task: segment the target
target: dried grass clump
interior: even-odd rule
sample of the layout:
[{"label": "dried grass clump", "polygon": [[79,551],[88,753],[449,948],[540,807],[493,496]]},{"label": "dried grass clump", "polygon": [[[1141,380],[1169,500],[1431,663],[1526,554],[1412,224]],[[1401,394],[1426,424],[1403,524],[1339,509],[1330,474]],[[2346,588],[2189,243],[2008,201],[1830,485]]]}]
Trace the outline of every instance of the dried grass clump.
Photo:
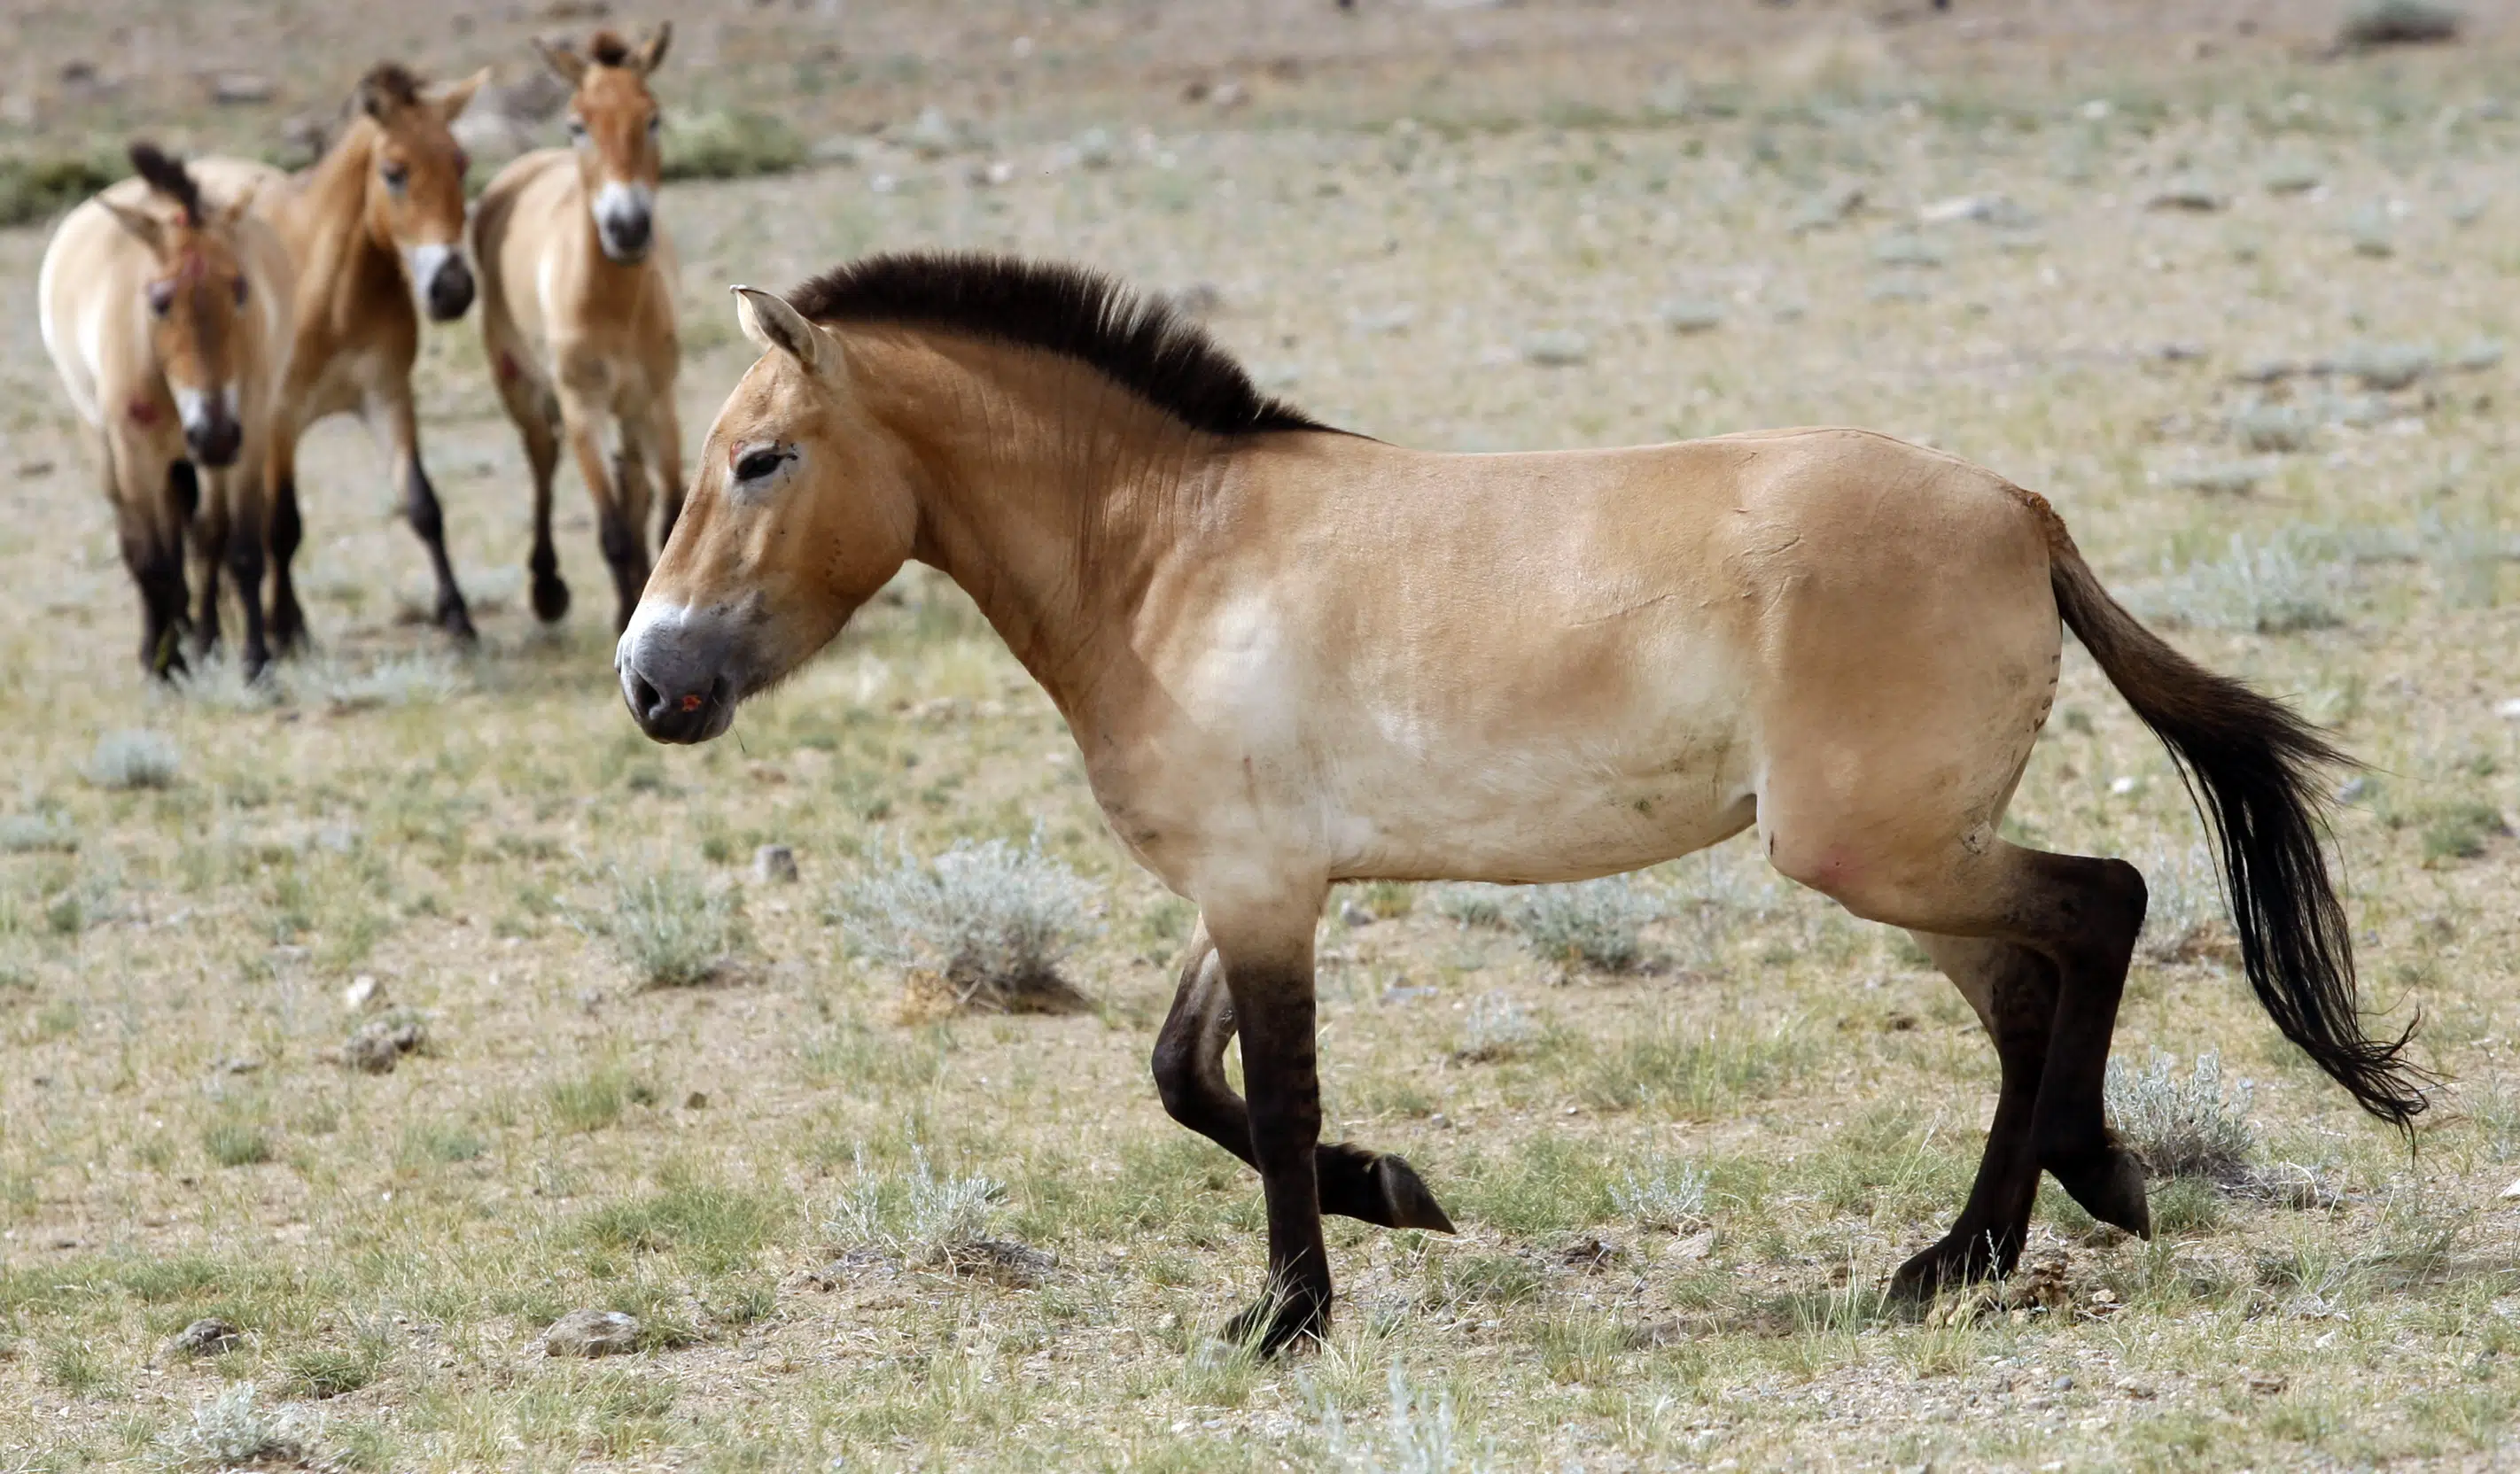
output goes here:
[{"label": "dried grass clump", "polygon": [[1042,852],[1038,832],[1020,847],[1002,839],[959,842],[925,863],[904,850],[896,863],[861,879],[840,898],[839,913],[866,956],[911,971],[912,1007],[1012,1012],[1065,1012],[1086,1007],[1085,999],[1058,973],[1058,966],[1091,929],[1086,908],[1092,891],[1062,861]]},{"label": "dried grass clump", "polygon": [[2135,861],[2148,889],[2148,903],[2143,928],[2137,945],[2138,956],[2153,962],[2173,962],[2234,955],[2236,944],[2229,927],[2212,853],[2202,842],[2192,842],[2183,849],[2156,842]]},{"label": "dried grass clump", "polygon": [[1387,1372],[1388,1412],[1372,1433],[1350,1427],[1335,1402],[1313,1394],[1323,1458],[1318,1467],[1341,1474],[1482,1474],[1491,1464],[1462,1448],[1450,1393],[1440,1388],[1427,1392],[1413,1387],[1404,1368],[1396,1361]]},{"label": "dried grass clump", "polygon": [[2105,1103],[2116,1130],[2153,1175],[2174,1178],[2197,1178],[2233,1185],[2251,1181],[2256,1139],[2244,1116],[2253,1092],[2245,1081],[2226,1092],[2218,1051],[2198,1054],[2188,1075],[2177,1075],[2175,1057],[2156,1049],[2142,1070],[2132,1070],[2112,1059],[2106,1075]]},{"label": "dried grass clump", "polygon": [[808,148],[793,128],[775,116],[742,110],[701,110],[668,113],[661,142],[661,177],[667,181],[687,179],[730,179],[788,172],[802,166],[807,161]]},{"label": "dried grass clump", "polygon": [[237,1384],[193,1407],[188,1424],[160,1437],[154,1460],[162,1467],[222,1469],[297,1464],[309,1457],[312,1432],[307,1415],[295,1407],[266,1408],[260,1405],[254,1383]]},{"label": "dried grass clump", "polygon": [[2137,601],[2144,615],[2168,624],[2264,634],[2279,634],[2335,627],[2344,622],[2343,608],[2351,565],[2299,535],[2287,534],[2256,547],[2234,533],[2224,558],[2195,563],[2166,576]]},{"label": "dried grass clump", "polygon": [[731,887],[712,891],[698,876],[670,869],[628,876],[616,871],[611,911],[595,921],[645,987],[694,986],[719,977],[748,942],[748,928],[741,912],[740,893]]},{"label": "dried grass clump", "polygon": [[170,737],[149,730],[120,730],[105,733],[98,740],[87,771],[90,781],[100,787],[120,790],[168,787],[173,782],[181,761],[180,750]]},{"label": "dried grass clump", "polygon": [[1513,1057],[1528,1050],[1539,1039],[1541,1030],[1529,1010],[1511,997],[1501,993],[1490,993],[1473,1000],[1453,1052],[1457,1059],[1473,1062],[1496,1061]]},{"label": "dried grass clump", "polygon": [[1615,972],[1633,970],[1645,959],[1642,929],[1659,915],[1659,905],[1628,876],[1616,875],[1580,883],[1535,887],[1508,905],[1505,916],[1531,950],[1544,959]]},{"label": "dried grass clump", "polygon": [[1645,1171],[1631,1170],[1608,1192],[1613,1209],[1642,1229],[1674,1233],[1690,1232],[1705,1225],[1709,1179],[1704,1172],[1687,1165],[1657,1162]]},{"label": "dried grass clump", "polygon": [[307,664],[290,676],[291,694],[303,703],[324,705],[338,712],[439,704],[465,690],[466,676],[453,658],[441,652],[424,651],[389,657],[362,671],[327,661]]}]

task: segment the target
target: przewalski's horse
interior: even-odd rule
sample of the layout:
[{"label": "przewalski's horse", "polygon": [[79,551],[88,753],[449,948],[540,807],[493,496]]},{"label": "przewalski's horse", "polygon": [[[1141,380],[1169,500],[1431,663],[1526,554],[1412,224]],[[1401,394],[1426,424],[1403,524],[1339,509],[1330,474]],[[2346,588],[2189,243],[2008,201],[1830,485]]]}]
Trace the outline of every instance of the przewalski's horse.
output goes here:
[{"label": "przewalski's horse", "polygon": [[[1320,1214],[1442,1230],[1449,1222],[1407,1163],[1349,1143],[1319,1144],[1312,949],[1328,887],[1364,878],[1567,881],[1664,862],[1753,826],[1773,867],[1867,918],[1910,929],[1974,1006],[2001,1055],[2002,1088],[1978,1180],[1955,1228],[1898,1272],[1912,1292],[2013,1265],[2043,1168],[2101,1221],[2148,1232],[2142,1169],[2103,1122],[2102,1076],[2147,889],[2133,866],[2018,847],[1999,827],[2055,692],[2063,621],[2185,768],[2217,834],[2248,979],[2278,1027],[2371,1112],[2403,1127],[2424,1106],[2423,1076],[2362,1023],[2347,920],[2327,876],[2315,797],[2318,770],[2340,755],[2288,708],[2188,661],[2112,601],[2042,498],[1958,459],[1855,429],[1783,429],[1646,448],[1529,455],[1433,455],[1330,431],[1267,398],[1198,332],[1083,273],[978,256],[868,259],[781,296],[740,288],[742,328],[764,349],[710,426],[685,512],[616,653],[623,694],[649,737],[693,743],[725,732],[738,705],[814,655],[909,558],[939,567],[967,590],[1065,716],[1121,844],[1202,914],[1152,1064],[1168,1111],[1258,1169],[1267,1200],[1272,1293],[1237,1328],[1273,1346],[1325,1325],[1331,1288]],[[1249,1104],[1226,1086],[1221,1051],[1239,1034]]]},{"label": "przewalski's horse", "polygon": [[[551,528],[553,477],[564,438],[597,508],[601,545],[617,588],[616,629],[625,625],[648,576],[647,531],[653,474],[661,478],[664,502],[659,546],[669,533],[683,497],[680,429],[673,396],[679,357],[673,298],[674,257],[654,213],[660,112],[646,81],[666,54],[671,26],[662,24],[636,50],[608,30],[595,33],[585,54],[537,43],[547,64],[574,88],[567,114],[572,148],[532,152],[501,170],[475,211],[475,251],[483,270],[482,335],[501,399],[524,439],[534,489],[533,602],[539,618],[556,622],[568,608],[569,590],[559,574]],[[619,454],[608,467],[603,442],[607,421],[618,424]]]},{"label": "przewalski's horse", "polygon": [[464,251],[466,157],[447,127],[488,76],[486,70],[433,92],[399,65],[382,64],[370,70],[354,93],[352,114],[338,140],[314,165],[293,177],[248,159],[204,159],[196,170],[216,189],[255,188],[254,208],[286,242],[295,270],[295,337],[272,452],[273,637],[286,649],[302,641],[305,621],[293,588],[292,562],[303,536],[295,477],[295,446],[306,428],[338,413],[358,414],[383,444],[409,521],[428,548],[437,585],[435,614],[442,628],[466,641],[474,633],[445,548],[440,506],[421,463],[411,374],[420,347],[416,291],[432,321],[452,322],[470,309],[475,287]]},{"label": "przewalski's horse", "polygon": [[242,665],[251,677],[267,662],[261,585],[266,560],[265,471],[275,399],[290,344],[290,268],[286,249],[270,230],[249,216],[244,194],[213,203],[183,164],[144,142],[129,150],[139,178],[115,185],[68,213],[47,246],[38,281],[40,334],[79,416],[96,431],[103,487],[115,512],[120,548],[143,599],[142,664],[159,676],[185,667],[176,638],[186,615],[185,547],[189,525],[202,582],[195,636],[204,651],[219,639],[218,572],[223,561],[234,576],[245,626]]}]

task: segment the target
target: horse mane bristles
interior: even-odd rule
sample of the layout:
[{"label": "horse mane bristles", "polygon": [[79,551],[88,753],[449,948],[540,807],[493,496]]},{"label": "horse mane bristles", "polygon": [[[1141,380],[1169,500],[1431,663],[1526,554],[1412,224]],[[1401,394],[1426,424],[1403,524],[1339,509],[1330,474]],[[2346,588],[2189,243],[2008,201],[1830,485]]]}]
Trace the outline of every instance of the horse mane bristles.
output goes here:
[{"label": "horse mane bristles", "polygon": [[403,65],[391,62],[379,62],[363,76],[355,92],[362,105],[373,112],[381,102],[399,108],[416,106],[421,100],[422,83],[419,77]]},{"label": "horse mane bristles", "polygon": [[627,66],[631,57],[631,48],[622,36],[608,29],[597,30],[590,38],[588,48],[589,56],[596,65],[616,67]]},{"label": "horse mane bristles", "polygon": [[154,191],[181,206],[186,223],[198,229],[205,222],[206,214],[198,184],[181,161],[148,141],[134,141],[129,145],[128,156],[137,175]]}]

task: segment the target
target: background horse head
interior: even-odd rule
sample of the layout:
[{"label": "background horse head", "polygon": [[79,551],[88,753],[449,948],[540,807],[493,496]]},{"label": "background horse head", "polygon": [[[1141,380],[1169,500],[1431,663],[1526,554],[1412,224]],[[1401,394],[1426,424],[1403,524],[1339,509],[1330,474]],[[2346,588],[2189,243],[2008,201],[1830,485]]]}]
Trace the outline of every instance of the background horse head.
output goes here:
[{"label": "background horse head", "polygon": [[156,197],[174,207],[172,215],[109,199],[98,202],[156,258],[158,272],[145,284],[143,298],[153,358],[174,402],[190,456],[203,467],[222,468],[235,462],[243,442],[241,413],[245,375],[261,358],[250,284],[233,236],[251,200],[242,195],[215,210],[205,204],[198,184],[181,163],[147,142],[135,142],[129,152],[136,173]]},{"label": "background horse head", "polygon": [[574,89],[567,112],[567,126],[585,198],[596,224],[599,243],[608,257],[624,265],[644,259],[652,244],[654,201],[660,174],[661,111],[647,85],[647,77],[661,64],[671,39],[671,22],[663,22],[635,50],[613,31],[600,30],[591,36],[585,56],[564,46],[536,43],[548,66]]},{"label": "background horse head", "polygon": [[400,255],[431,319],[445,323],[462,317],[473,301],[474,280],[464,253],[467,201],[464,183],[470,160],[449,128],[489,74],[485,70],[443,88],[427,90],[408,68],[389,63],[377,66],[361,80],[352,98],[357,114],[340,147],[367,151],[363,220],[374,243]]}]

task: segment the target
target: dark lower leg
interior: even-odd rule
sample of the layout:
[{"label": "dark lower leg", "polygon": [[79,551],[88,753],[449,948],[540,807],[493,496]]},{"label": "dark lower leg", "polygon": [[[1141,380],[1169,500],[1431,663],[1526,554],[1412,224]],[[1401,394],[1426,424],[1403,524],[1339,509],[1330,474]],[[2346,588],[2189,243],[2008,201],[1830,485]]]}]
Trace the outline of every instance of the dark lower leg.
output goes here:
[{"label": "dark lower leg", "polygon": [[407,515],[414,530],[427,547],[437,586],[435,620],[445,631],[466,642],[476,636],[445,548],[441,508],[416,453],[406,462]]},{"label": "dark lower leg", "polygon": [[1301,1337],[1318,1338],[1327,1332],[1332,1288],[1322,1226],[1316,1156],[1321,1126],[1311,971],[1308,959],[1278,961],[1240,961],[1229,957],[1225,964],[1244,1051],[1252,1157],[1261,1178],[1268,1219],[1269,1294],[1235,1322],[1231,1335],[1271,1353]]},{"label": "dark lower leg", "polygon": [[138,656],[145,671],[161,680],[188,669],[179,644],[188,603],[181,548],[158,537],[142,538],[126,533],[122,542],[123,558],[141,595],[143,625]]},{"label": "dark lower leg", "polygon": [[626,629],[650,572],[639,534],[617,504],[604,506],[599,513],[599,540],[617,588],[616,631]]},{"label": "dark lower leg", "polygon": [[2072,1197],[2096,1218],[2137,1234],[2150,1236],[2142,1167],[2106,1126],[2103,1102],[2105,1070],[2128,965],[2146,907],[2145,887],[2139,873],[2124,862],[2048,856],[2060,883],[2059,942],[2051,953],[2059,971],[2058,1002],[2031,1129],[2038,1161]]},{"label": "dark lower leg", "polygon": [[217,648],[221,639],[219,592],[220,559],[226,540],[227,510],[223,499],[213,496],[204,510],[198,469],[188,461],[177,461],[168,468],[168,495],[170,508],[181,520],[193,526],[192,548],[199,564],[201,586],[192,625],[194,652],[204,657]]},{"label": "dark lower leg", "polygon": [[[1170,1012],[1158,1036],[1151,1066],[1161,1098],[1171,1118],[1216,1142],[1248,1165],[1254,1164],[1250,1118],[1244,1101],[1226,1082],[1222,1056],[1235,1032],[1235,1013],[1214,950],[1202,932],[1194,937]],[[1403,1158],[1345,1142],[1319,1145],[1315,1157],[1321,1211],[1381,1226],[1455,1232],[1455,1227],[1413,1167]]]},{"label": "dark lower leg", "polygon": [[532,603],[538,619],[548,624],[563,618],[571,603],[568,587],[560,574],[552,529],[553,482],[559,456],[557,425],[527,417],[540,415],[539,406],[511,407],[524,438],[533,484],[533,545],[529,559]]},{"label": "dark lower leg", "polygon": [[285,477],[275,481],[268,532],[273,583],[269,634],[272,644],[285,654],[301,647],[305,639],[304,618],[293,588],[292,561],[303,536],[293,477]]},{"label": "dark lower leg", "polygon": [[270,660],[260,589],[266,566],[265,532],[259,516],[239,516],[231,528],[225,553],[228,569],[234,579],[245,628],[241,657],[244,674],[249,681],[258,677]]},{"label": "dark lower leg", "polygon": [[2039,1172],[2031,1131],[2058,989],[2053,964],[2024,948],[1996,942],[1935,938],[1925,940],[1938,964],[1970,996],[1997,1048],[2002,1072],[1999,1100],[1976,1181],[1958,1220],[1942,1239],[1906,1262],[1893,1278],[1893,1291],[1923,1298],[1951,1285],[2008,1273],[2018,1261],[2035,1202]]}]

